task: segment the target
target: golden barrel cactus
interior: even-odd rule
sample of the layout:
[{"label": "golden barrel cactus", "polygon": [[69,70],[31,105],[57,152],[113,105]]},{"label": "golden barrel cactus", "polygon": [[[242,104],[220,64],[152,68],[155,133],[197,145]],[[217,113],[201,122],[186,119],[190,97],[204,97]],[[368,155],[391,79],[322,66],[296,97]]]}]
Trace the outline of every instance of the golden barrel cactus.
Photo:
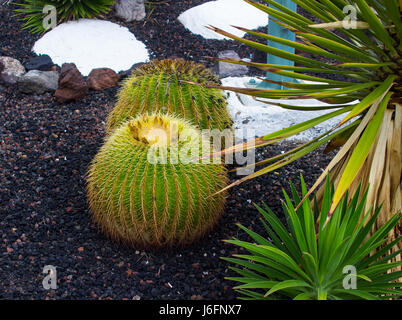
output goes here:
[{"label": "golden barrel cactus", "polygon": [[227,173],[224,165],[198,160],[199,157],[210,152],[210,141],[202,136],[200,131],[186,121],[171,115],[158,114],[142,115],[127,121],[113,132],[106,140],[91,164],[88,175],[88,199],[94,220],[100,227],[103,232],[113,239],[133,246],[158,248],[185,245],[191,243],[205,234],[214,226],[224,209],[225,193],[214,194],[227,185]]},{"label": "golden barrel cactus", "polygon": [[146,113],[159,112],[165,114],[175,114],[188,120],[194,125],[201,129],[217,129],[222,131],[231,127],[233,122],[227,108],[226,96],[222,90],[193,85],[182,81],[189,81],[203,84],[220,85],[220,81],[211,71],[201,64],[179,59],[168,59],[164,60],[155,60],[135,70],[130,77],[126,79],[118,95],[118,101],[107,120],[107,130],[108,134],[129,118]]}]

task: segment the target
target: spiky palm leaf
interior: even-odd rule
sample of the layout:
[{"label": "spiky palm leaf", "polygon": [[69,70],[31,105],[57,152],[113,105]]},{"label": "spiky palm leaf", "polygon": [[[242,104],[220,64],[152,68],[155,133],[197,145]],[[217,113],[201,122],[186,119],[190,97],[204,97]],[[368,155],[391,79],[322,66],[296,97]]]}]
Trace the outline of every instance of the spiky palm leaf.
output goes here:
[{"label": "spiky palm leaf", "polygon": [[[298,148],[279,156],[257,163],[268,166],[231,184],[228,189],[245,181],[277,169],[330,142],[329,146],[343,146],[311,189],[309,194],[320,185],[329,172],[337,187],[330,210],[329,218],[335,210],[348,188],[353,193],[361,182],[364,188],[370,185],[367,204],[377,207],[383,204],[377,228],[389,220],[392,215],[401,210],[401,185],[402,79],[402,27],[401,14],[402,4],[396,0],[292,0],[298,5],[318,18],[323,23],[317,24],[303,16],[286,8],[274,0],[265,0],[270,6],[249,0],[244,1],[267,13],[284,27],[297,34],[297,42],[286,40],[262,33],[238,27],[240,29],[265,41],[270,40],[292,47],[303,53],[311,54],[317,58],[329,58],[337,63],[326,63],[319,59],[308,58],[302,54],[294,54],[268,46],[262,43],[241,38],[217,28],[209,27],[214,31],[269,54],[296,62],[295,67],[241,61],[232,59],[217,59],[224,61],[256,67],[264,71],[303,80],[313,81],[318,84],[296,83],[279,83],[289,90],[272,90],[223,87],[224,89],[261,98],[280,99],[309,99],[314,98],[329,103],[330,107],[315,107],[295,106],[277,102],[278,107],[305,111],[333,109],[336,110],[322,116],[261,137],[250,143],[236,146],[221,152],[235,152],[250,148],[269,145],[299,133],[338,115],[345,114],[344,119],[336,126],[324,134]],[[357,10],[357,20],[356,29],[347,29],[343,27],[344,14],[343,10],[346,5],[353,5]],[[343,80],[333,80],[334,74],[343,76]],[[400,232],[397,226],[394,231],[394,239]]]},{"label": "spiky palm leaf", "polygon": [[21,3],[15,3],[19,8],[15,10],[17,12],[16,16],[22,16],[21,20],[24,21],[23,29],[30,29],[34,33],[43,33],[46,31],[43,26],[43,21],[47,15],[47,13],[43,13],[44,6],[51,5],[56,8],[57,16],[57,24],[71,20],[76,20],[82,18],[89,18],[100,17],[110,11],[110,6],[114,4],[116,0],[26,0]]}]

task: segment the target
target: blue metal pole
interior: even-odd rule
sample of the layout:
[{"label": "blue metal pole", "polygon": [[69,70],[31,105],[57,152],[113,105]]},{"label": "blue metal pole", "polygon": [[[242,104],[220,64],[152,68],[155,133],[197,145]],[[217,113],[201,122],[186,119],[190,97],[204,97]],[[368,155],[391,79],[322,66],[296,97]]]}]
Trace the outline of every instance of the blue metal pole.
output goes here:
[{"label": "blue metal pole", "polygon": [[[269,20],[268,30],[268,34],[274,36],[283,38],[288,40],[295,41],[295,34],[287,29],[282,27],[275,22],[270,17]],[[290,66],[294,66],[294,62],[286,59],[280,58],[274,55],[268,54],[267,57],[267,64],[273,64]],[[281,82],[297,82],[296,79],[274,74],[272,73],[267,73],[266,78],[270,80]],[[288,52],[295,53],[295,49],[285,45],[269,40],[268,45],[272,47],[287,51]],[[280,4],[296,12],[298,6],[291,0],[275,0]],[[277,84],[273,84],[262,81],[257,87],[260,88],[279,89],[283,89],[283,86]],[[268,6],[273,7],[272,4]]]}]

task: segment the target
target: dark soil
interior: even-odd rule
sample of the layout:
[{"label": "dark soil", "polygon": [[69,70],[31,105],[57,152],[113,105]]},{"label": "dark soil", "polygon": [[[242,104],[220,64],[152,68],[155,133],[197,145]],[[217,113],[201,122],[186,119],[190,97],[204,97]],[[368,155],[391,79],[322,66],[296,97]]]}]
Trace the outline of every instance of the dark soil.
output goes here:
[{"label": "dark soil", "polygon": [[[203,63],[209,67],[215,67],[215,62],[205,58],[209,56],[214,57],[218,52],[226,50],[234,50],[239,54],[241,58],[249,58],[250,54],[258,60],[264,59],[264,55],[254,49],[243,45],[239,45],[236,41],[222,40],[206,40],[200,36],[190,33],[177,19],[180,13],[200,4],[208,1],[204,0],[187,0],[183,1],[169,0],[165,1],[153,1],[153,10],[151,15],[144,21],[138,22],[126,23],[115,17],[112,10],[106,18],[108,20],[129,28],[135,35],[137,39],[145,43],[150,53],[152,60],[156,58],[161,59],[172,57],[177,57]],[[0,54],[5,56],[9,55],[23,62],[34,56],[31,49],[36,40],[40,38],[40,35],[33,35],[26,31],[21,30],[22,23],[12,16],[11,5],[0,8]],[[260,71],[254,70],[255,73],[262,74]]]},{"label": "dark soil", "polygon": [[[82,102],[59,105],[51,94],[40,96],[29,96],[18,93],[14,87],[0,87],[0,299],[235,299],[235,292],[230,288],[235,284],[224,279],[234,273],[228,269],[228,264],[219,258],[238,252],[237,248],[221,241],[235,237],[245,238],[243,233],[235,224],[239,222],[263,234],[257,210],[253,206],[253,202],[260,204],[263,200],[281,217],[281,187],[288,189],[288,180],[298,181],[301,172],[310,186],[331,158],[316,152],[271,174],[263,176],[232,189],[228,197],[226,210],[218,226],[205,238],[189,247],[168,252],[151,252],[116,245],[100,234],[91,220],[85,196],[85,176],[90,162],[101,145],[104,134],[104,121],[115,101],[116,88],[100,92],[90,92]],[[128,26],[139,39],[145,41],[154,57],[162,58],[174,56],[210,63],[204,60],[203,56],[216,56],[219,50],[234,49],[243,57],[249,55],[249,49],[230,41],[207,41],[186,31],[176,20],[179,12],[206,1],[171,1],[167,5],[158,5],[147,24],[133,23]],[[14,56],[23,62],[33,55],[30,50],[37,37],[20,30],[20,23],[13,17],[9,8],[0,6],[0,55]],[[45,265],[57,266],[58,290],[46,291],[42,285],[44,275],[42,271]],[[258,150],[257,160],[279,153],[295,145],[289,143]],[[232,182],[239,177],[231,174]]]}]

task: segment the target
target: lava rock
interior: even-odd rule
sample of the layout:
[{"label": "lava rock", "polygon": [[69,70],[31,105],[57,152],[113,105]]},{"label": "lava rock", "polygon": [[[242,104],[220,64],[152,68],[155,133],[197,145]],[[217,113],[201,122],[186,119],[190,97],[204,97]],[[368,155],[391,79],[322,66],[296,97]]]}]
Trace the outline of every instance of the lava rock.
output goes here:
[{"label": "lava rock", "polygon": [[117,85],[120,79],[120,77],[114,70],[107,68],[99,68],[97,69],[93,69],[89,75],[87,79],[87,83],[89,87],[90,88],[94,90],[102,90],[113,87]]},{"label": "lava rock", "polygon": [[54,64],[52,60],[49,55],[43,54],[45,55],[40,55],[36,57],[32,58],[25,63],[25,66],[26,70],[30,71],[31,70],[50,71]]},{"label": "lava rock", "polygon": [[26,73],[26,71],[22,64],[16,59],[9,57],[2,56],[4,57],[0,57],[0,83],[3,83],[11,85],[17,83],[18,79]]},{"label": "lava rock", "polygon": [[145,0],[120,0],[116,3],[115,8],[116,12],[116,16],[122,19],[127,22],[138,21],[143,20],[146,16],[144,1]]},{"label": "lava rock", "polygon": [[54,71],[49,71],[31,70],[20,78],[18,81],[18,87],[21,92],[29,94],[42,94],[49,91],[53,91],[57,90],[58,86],[59,76],[58,72]]},{"label": "lava rock", "polygon": [[75,64],[71,63],[67,63],[62,65],[61,72],[59,80],[59,87],[55,94],[56,98],[59,103],[63,103],[74,100],[74,101],[78,101],[84,98],[87,93],[89,88],[85,79],[77,68]]},{"label": "lava rock", "polygon": [[139,62],[141,63],[137,63],[132,66],[129,70],[121,71],[118,73],[121,79],[123,79],[131,75],[132,72],[136,69],[140,67],[146,63]]},{"label": "lava rock", "polygon": [[[323,154],[320,149],[269,174],[247,181],[229,191],[225,213],[212,233],[189,247],[152,252],[118,245],[103,236],[91,219],[86,198],[86,176],[88,167],[104,141],[104,122],[114,105],[118,87],[97,91],[90,90],[82,101],[59,108],[52,92],[37,96],[22,94],[12,86],[0,86],[0,227],[1,233],[0,258],[0,299],[21,300],[58,299],[77,300],[99,300],[107,290],[110,298],[120,300],[126,298],[136,300],[162,299],[175,300],[205,299],[233,300],[237,296],[232,287],[236,284],[224,278],[238,276],[221,257],[229,257],[233,254],[247,254],[236,246],[221,241],[235,237],[250,242],[248,235],[237,227],[236,222],[266,237],[266,231],[260,220],[260,215],[251,203],[266,204],[286,223],[282,208],[282,186],[290,194],[289,180],[293,180],[300,191],[300,173],[304,176],[309,189],[335,154]],[[187,31],[177,18],[180,13],[207,0],[186,0],[182,1],[169,1],[169,5],[157,5],[148,23],[120,23],[131,30],[139,40],[146,42],[153,59],[163,59],[174,55],[210,66],[216,63],[203,57],[208,56],[216,57],[219,51],[231,49],[244,58],[253,53],[253,61],[266,63],[266,54],[233,41],[206,40]],[[20,25],[11,6],[0,6],[0,56],[12,56],[23,62],[32,56],[31,48],[39,37],[14,26]],[[292,140],[284,144],[275,144],[256,149],[256,162],[273,157],[298,147]],[[45,265],[57,266],[58,290],[44,291],[42,283],[45,274],[40,273]],[[249,75],[263,77],[266,73],[251,67]],[[140,279],[154,280],[154,284],[142,286],[138,284]],[[122,263],[132,270],[129,277],[118,265]],[[228,174],[232,183],[240,178],[235,171]],[[22,241],[17,250],[12,246],[19,237]],[[151,291],[154,286],[159,290],[159,296],[153,296]],[[255,41],[260,38],[247,34],[244,38]],[[110,12],[105,18],[110,21],[117,21]],[[229,170],[237,168],[239,164],[228,165]],[[169,281],[174,289],[162,286]],[[332,74],[333,80],[342,80],[338,75]],[[7,253],[7,247],[15,249],[13,253]],[[199,270],[191,266],[200,262]],[[154,29],[154,38],[150,36],[150,29]],[[76,249],[81,246],[85,248],[82,253]],[[334,63],[329,60],[320,60],[325,63]],[[267,31],[265,26],[260,31]]]},{"label": "lava rock", "polygon": [[[220,78],[242,76],[247,75],[248,71],[248,67],[243,65],[234,64],[220,61],[219,64],[219,74]],[[240,59],[239,55],[234,51],[232,50],[227,50],[218,53],[218,57],[221,58],[225,58]]]}]

